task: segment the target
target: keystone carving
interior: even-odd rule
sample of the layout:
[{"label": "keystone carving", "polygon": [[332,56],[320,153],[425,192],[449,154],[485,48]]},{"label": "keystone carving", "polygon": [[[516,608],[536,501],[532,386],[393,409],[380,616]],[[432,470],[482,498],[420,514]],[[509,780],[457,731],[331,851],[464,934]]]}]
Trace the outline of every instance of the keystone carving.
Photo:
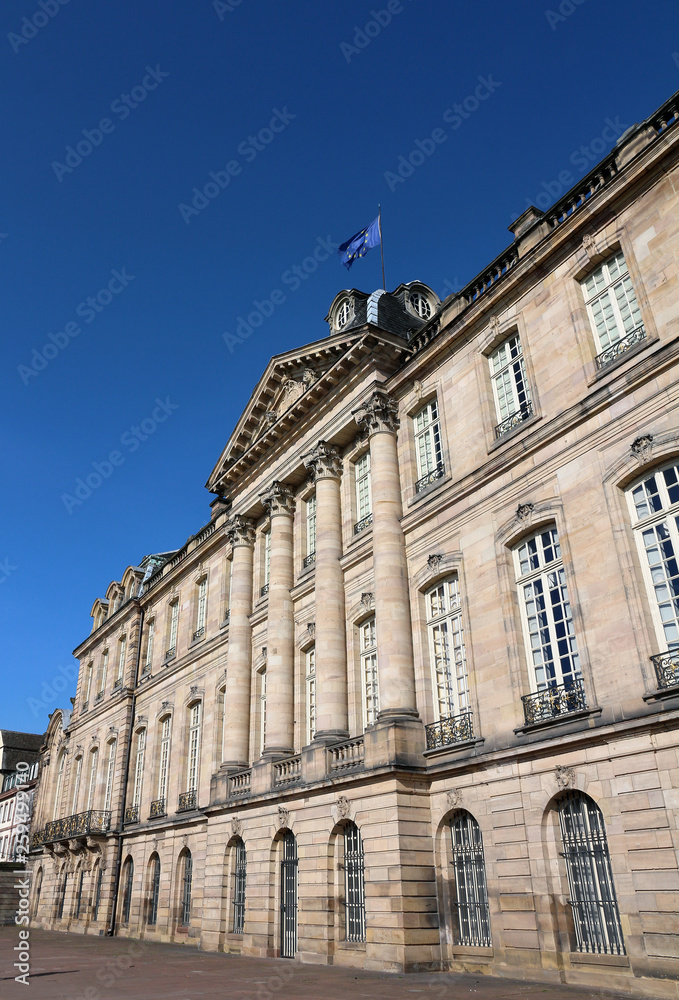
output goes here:
[{"label": "keystone carving", "polygon": [[345,819],[350,816],[351,805],[346,796],[340,795],[337,800],[337,813],[339,818]]},{"label": "keystone carving", "polygon": [[583,237],[582,246],[587,255],[590,260],[596,256],[597,252],[596,238],[590,234],[587,234]]},{"label": "keystone carving", "polygon": [[373,392],[370,398],[352,413],[362,432],[369,435],[380,432],[389,432],[394,433],[398,430],[400,423],[397,415],[398,411],[398,404],[390,395],[383,390],[378,389]]},{"label": "keystone carving", "polygon": [[307,632],[310,638],[315,638],[316,626],[315,622],[309,622],[307,625]]},{"label": "keystone carving", "polygon": [[235,515],[227,521],[226,530],[226,535],[228,542],[234,547],[241,545],[247,545],[253,548],[255,540],[255,529],[254,522],[249,518],[239,515]]},{"label": "keystone carving", "polygon": [[454,809],[461,805],[462,800],[461,792],[457,789],[449,789],[446,793],[447,802],[450,809]]},{"label": "keystone carving", "polygon": [[555,770],[555,779],[557,786],[561,789],[566,789],[574,787],[575,783],[575,773],[572,768],[562,765],[556,765]]},{"label": "keystone carving", "polygon": [[528,519],[532,513],[534,509],[534,505],[531,501],[526,503],[522,503],[517,506],[516,514],[517,520],[524,521]]},{"label": "keystone carving", "polygon": [[242,833],[242,821],[238,816],[233,816],[231,822],[232,835],[240,837]]},{"label": "keystone carving", "polygon": [[631,450],[636,459],[642,464],[648,461],[652,452],[653,435],[647,434],[636,438],[631,445]]},{"label": "keystone carving", "polygon": [[342,471],[342,459],[338,448],[323,441],[319,441],[315,448],[303,457],[303,461],[313,481],[323,478],[332,478],[339,479]]},{"label": "keystone carving", "polygon": [[289,823],[290,817],[289,810],[282,806],[278,806],[278,812],[279,826],[282,827],[289,828]]},{"label": "keystone carving", "polygon": [[361,601],[360,603],[364,606],[366,610],[374,610],[375,605],[373,592],[364,592],[361,596]]},{"label": "keystone carving", "polygon": [[291,488],[279,481],[274,481],[271,485],[269,489],[260,495],[262,502],[267,509],[270,517],[277,515],[292,515],[295,508],[295,501]]},{"label": "keystone carving", "polygon": [[430,569],[434,572],[438,570],[444,558],[443,554],[430,554],[427,561]]}]

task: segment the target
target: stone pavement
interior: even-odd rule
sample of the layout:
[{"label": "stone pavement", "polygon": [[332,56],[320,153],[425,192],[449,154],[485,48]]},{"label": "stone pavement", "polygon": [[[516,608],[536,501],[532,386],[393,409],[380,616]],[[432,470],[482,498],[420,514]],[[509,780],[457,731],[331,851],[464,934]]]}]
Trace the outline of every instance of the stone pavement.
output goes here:
[{"label": "stone pavement", "polygon": [[31,968],[28,992],[23,984],[14,982],[16,953],[12,950],[19,942],[18,927],[0,927],[0,1000],[148,1000],[175,998],[198,1000],[303,1000],[418,1000],[504,1000],[508,998],[544,1000],[583,1000],[595,997],[612,1000],[626,995],[557,985],[466,975],[424,974],[398,975],[302,964],[280,959],[257,959],[202,952],[183,946],[139,942],[126,939],[63,934],[33,929],[30,933]]}]

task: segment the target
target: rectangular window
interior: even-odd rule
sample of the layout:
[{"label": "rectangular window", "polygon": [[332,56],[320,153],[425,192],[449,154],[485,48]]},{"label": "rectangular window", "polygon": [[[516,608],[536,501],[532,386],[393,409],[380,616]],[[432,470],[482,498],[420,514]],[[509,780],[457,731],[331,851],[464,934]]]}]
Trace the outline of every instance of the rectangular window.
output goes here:
[{"label": "rectangular window", "polygon": [[372,503],[370,473],[370,452],[366,452],[355,464],[356,501],[357,507],[357,517],[359,522],[370,515],[372,511]]},{"label": "rectangular window", "polygon": [[191,707],[190,716],[189,743],[188,766],[188,780],[187,791],[197,791],[198,781],[200,730],[201,705],[198,703]]},{"label": "rectangular window", "polygon": [[140,804],[141,798],[143,778],[145,753],[146,730],[141,730],[138,734],[134,784],[133,799],[132,806],[138,809]]},{"label": "rectangular window", "polygon": [[76,767],[74,781],[73,795],[71,811],[73,815],[77,813],[77,807],[81,777],[82,763],[82,757],[78,757],[76,760]]},{"label": "rectangular window", "polygon": [[375,615],[359,626],[362,687],[363,689],[364,727],[374,724],[377,720],[379,709],[379,690]]},{"label": "rectangular window", "polygon": [[260,680],[260,755],[264,753],[266,742],[266,718],[267,714],[266,709],[266,669],[259,672]]},{"label": "rectangular window", "polygon": [[146,656],[145,667],[145,671],[147,672],[151,670],[153,654],[153,650],[155,631],[155,618],[149,622],[148,631]]},{"label": "rectangular window", "polygon": [[315,555],[316,551],[316,496],[315,494],[306,501],[306,545],[307,559]]},{"label": "rectangular window", "polygon": [[202,579],[198,586],[197,623],[195,637],[196,639],[204,634],[206,618],[207,579]]},{"label": "rectangular window", "polygon": [[91,692],[92,681],[93,675],[93,664],[89,662],[87,669],[86,682],[86,686],[84,702],[86,705],[89,701]]},{"label": "rectangular window", "polygon": [[170,733],[171,721],[170,717],[166,717],[162,723],[160,753],[159,779],[158,786],[158,799],[165,800],[167,793],[167,784],[169,764],[170,744]]},{"label": "rectangular window", "polygon": [[90,756],[91,763],[90,768],[90,775],[88,793],[87,804],[86,808],[88,811],[93,808],[96,790],[97,771],[98,761],[98,750],[93,750]]},{"label": "rectangular window", "polygon": [[109,811],[111,807],[113,784],[115,772],[115,760],[117,743],[114,739],[109,745],[109,752],[107,765],[106,782],[104,806],[104,811]]},{"label": "rectangular window", "polygon": [[441,430],[437,400],[433,399],[413,419],[417,465],[417,488],[418,492],[443,475],[443,458],[441,438]]},{"label": "rectangular window", "polygon": [[596,338],[598,354],[596,363],[600,368],[646,337],[644,326],[624,254],[620,250],[586,278],[581,284],[590,322]]},{"label": "rectangular window", "polygon": [[430,659],[433,678],[436,708],[439,720],[453,717],[469,710],[469,693],[461,602],[457,577],[451,577],[440,582],[426,594],[426,611],[428,626]]},{"label": "rectangular window", "polygon": [[174,655],[176,651],[177,636],[178,630],[179,602],[177,599],[171,606],[170,630],[168,655]]},{"label": "rectangular window", "polygon": [[498,422],[495,430],[496,438],[500,438],[530,416],[533,411],[531,396],[527,378],[524,358],[519,334],[515,333],[492,352],[489,359],[491,378]]},{"label": "rectangular window", "polygon": [[270,581],[270,566],[271,544],[271,531],[270,529],[264,533],[264,585],[268,588]]},{"label": "rectangular window", "polygon": [[307,743],[311,743],[315,736],[316,730],[316,686],[315,663],[315,646],[305,652],[306,670],[306,693],[307,715]]},{"label": "rectangular window", "polygon": [[116,686],[120,686],[123,680],[125,664],[126,644],[126,639],[124,636],[120,641],[119,650],[118,669],[117,671]]},{"label": "rectangular window", "polygon": [[103,695],[106,688],[108,668],[108,658],[109,652],[107,648],[103,653],[100,676],[99,692]]},{"label": "rectangular window", "polygon": [[234,909],[233,926],[233,934],[244,934],[245,899],[247,866],[247,857],[244,842],[239,839],[236,848],[234,871],[234,882],[233,905]]}]

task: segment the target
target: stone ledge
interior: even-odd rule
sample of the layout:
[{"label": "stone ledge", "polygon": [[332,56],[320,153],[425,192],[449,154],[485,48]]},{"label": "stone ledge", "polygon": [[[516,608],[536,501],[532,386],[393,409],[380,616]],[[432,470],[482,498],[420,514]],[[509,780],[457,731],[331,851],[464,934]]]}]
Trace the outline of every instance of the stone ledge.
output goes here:
[{"label": "stone ledge", "polygon": [[571,965],[587,964],[608,966],[621,967],[630,967],[629,957],[626,955],[615,955],[594,953],[572,952],[569,956]]},{"label": "stone ledge", "polygon": [[516,736],[528,735],[561,726],[584,721],[600,716],[603,710],[601,707],[595,707],[590,709],[586,709],[576,712],[569,713],[540,721],[535,723],[528,724],[515,728],[514,732]]},{"label": "stone ledge", "polygon": [[494,947],[471,946],[459,945],[453,945],[448,948],[449,956],[457,958],[481,958],[494,959]]},{"label": "stone ledge", "polygon": [[494,439],[487,449],[487,453],[490,455],[509,441],[516,439],[523,430],[532,427],[543,419],[542,414],[535,411],[532,415],[523,421],[514,428],[501,436],[500,438]]},{"label": "stone ledge", "polygon": [[440,490],[448,486],[452,481],[452,474],[448,472],[438,480],[434,480],[429,486],[419,492],[414,494],[412,498],[407,503],[407,507],[409,508]]},{"label": "stone ledge", "polygon": [[587,381],[588,387],[591,387],[603,379],[612,372],[616,371],[624,365],[627,361],[652,347],[661,341],[657,334],[651,337],[648,337],[634,345],[602,368],[597,370]]},{"label": "stone ledge", "polygon": [[484,737],[479,737],[455,743],[422,751],[425,759],[439,757],[448,754],[462,753],[466,751],[472,750],[476,747],[482,745],[485,741]]},{"label": "stone ledge", "polygon": [[679,697],[679,682],[666,688],[659,688],[655,691],[649,694],[644,695],[643,698],[644,702],[648,703],[661,702],[670,699]]}]

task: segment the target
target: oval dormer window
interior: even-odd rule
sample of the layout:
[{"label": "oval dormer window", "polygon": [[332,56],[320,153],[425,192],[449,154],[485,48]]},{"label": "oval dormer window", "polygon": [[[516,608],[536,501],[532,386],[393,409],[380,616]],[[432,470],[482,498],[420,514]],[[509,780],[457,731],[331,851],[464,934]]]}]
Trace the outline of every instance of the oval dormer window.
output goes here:
[{"label": "oval dormer window", "polygon": [[352,314],[350,299],[344,299],[339,306],[337,313],[336,321],[337,329],[340,330],[344,329],[350,321]]},{"label": "oval dormer window", "polygon": [[430,303],[423,293],[417,291],[412,293],[411,294],[409,300],[412,308],[419,317],[424,320],[431,318],[432,314],[432,308]]}]

